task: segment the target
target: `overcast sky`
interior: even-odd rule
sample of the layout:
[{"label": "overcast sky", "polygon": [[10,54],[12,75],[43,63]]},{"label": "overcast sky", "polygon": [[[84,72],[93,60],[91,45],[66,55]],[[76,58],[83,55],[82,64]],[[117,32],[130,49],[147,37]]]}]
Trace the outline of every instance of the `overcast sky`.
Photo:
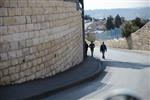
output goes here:
[{"label": "overcast sky", "polygon": [[84,0],[85,10],[101,9],[105,9],[120,8],[129,8],[142,7],[146,7],[150,6],[150,1],[148,0]]}]

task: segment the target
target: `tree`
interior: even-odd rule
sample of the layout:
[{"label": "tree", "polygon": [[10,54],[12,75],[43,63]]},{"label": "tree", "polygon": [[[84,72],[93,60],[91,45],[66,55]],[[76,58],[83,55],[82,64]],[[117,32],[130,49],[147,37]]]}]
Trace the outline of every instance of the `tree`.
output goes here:
[{"label": "tree", "polygon": [[84,20],[88,20],[92,21],[92,17],[89,15],[85,15],[84,18]]},{"label": "tree", "polygon": [[141,20],[141,18],[137,17],[133,20],[132,21],[133,25],[139,27],[140,28],[144,26]]},{"label": "tree", "polygon": [[121,28],[122,30],[122,36],[126,38],[127,38],[132,35],[130,34],[133,33],[139,29],[137,26],[133,25],[133,23],[129,21],[128,21],[124,23]]},{"label": "tree", "polygon": [[115,28],[113,21],[113,17],[112,16],[108,16],[110,17],[107,17],[106,26],[107,30],[110,30]]},{"label": "tree", "polygon": [[124,23],[125,21],[125,17],[121,17],[121,22]]},{"label": "tree", "polygon": [[129,49],[132,49],[132,41],[131,34],[138,30],[140,28],[134,25],[133,24],[132,22],[128,21],[126,22],[121,26],[122,32],[122,36],[126,38],[128,45]]},{"label": "tree", "polygon": [[119,17],[119,13],[115,18],[115,25],[118,29],[122,23],[122,20],[120,16]]}]

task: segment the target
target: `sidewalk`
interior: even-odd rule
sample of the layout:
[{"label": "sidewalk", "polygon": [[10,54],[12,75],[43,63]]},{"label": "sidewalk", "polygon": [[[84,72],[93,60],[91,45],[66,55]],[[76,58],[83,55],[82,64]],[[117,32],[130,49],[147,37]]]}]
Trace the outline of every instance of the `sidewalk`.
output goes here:
[{"label": "sidewalk", "polygon": [[8,100],[33,99],[38,99],[46,95],[62,90],[69,87],[80,83],[86,80],[96,77],[101,71],[101,64],[99,59],[95,59],[95,58],[88,57],[84,62],[64,72],[58,74],[52,77],[48,78],[35,80],[20,84],[17,85],[3,86],[0,87],[0,100]]}]

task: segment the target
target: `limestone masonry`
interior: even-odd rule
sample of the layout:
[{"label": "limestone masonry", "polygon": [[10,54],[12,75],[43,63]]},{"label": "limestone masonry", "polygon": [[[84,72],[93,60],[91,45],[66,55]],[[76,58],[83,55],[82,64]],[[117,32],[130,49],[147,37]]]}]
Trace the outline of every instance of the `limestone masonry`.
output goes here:
[{"label": "limestone masonry", "polygon": [[81,62],[83,59],[83,49],[82,28],[82,24],[80,12],[76,10],[76,4],[75,2],[59,0],[0,0],[0,85],[14,84],[23,82],[35,79],[47,77],[66,70]]},{"label": "limestone masonry", "polygon": [[141,50],[145,50],[150,51],[150,22],[147,23],[147,24],[140,29],[134,33],[132,35],[132,39],[133,49]]}]

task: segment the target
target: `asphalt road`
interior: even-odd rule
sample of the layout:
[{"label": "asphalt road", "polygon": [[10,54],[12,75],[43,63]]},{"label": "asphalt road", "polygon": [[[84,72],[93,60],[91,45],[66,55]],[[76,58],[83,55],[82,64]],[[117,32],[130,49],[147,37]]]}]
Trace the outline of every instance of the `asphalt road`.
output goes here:
[{"label": "asphalt road", "polygon": [[[147,53],[132,52],[128,50],[110,49],[108,49],[108,51],[106,54],[106,59],[104,60],[102,60],[103,68],[104,66],[105,70],[99,77],[94,80],[78,85],[68,89],[49,96],[42,99],[47,100],[102,100],[109,95],[114,91],[127,91],[132,93],[138,96],[144,100],[150,100],[150,55]],[[99,52],[99,48],[95,48],[94,56],[101,59],[101,55]],[[87,52],[90,54],[90,51]]]}]

